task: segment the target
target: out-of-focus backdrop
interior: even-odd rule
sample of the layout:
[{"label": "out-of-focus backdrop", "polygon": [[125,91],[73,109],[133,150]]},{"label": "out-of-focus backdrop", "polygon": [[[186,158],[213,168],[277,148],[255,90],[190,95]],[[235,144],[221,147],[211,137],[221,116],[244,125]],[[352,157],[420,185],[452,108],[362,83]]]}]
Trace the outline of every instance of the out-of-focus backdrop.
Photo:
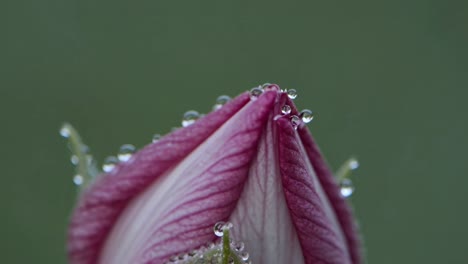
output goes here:
[{"label": "out-of-focus backdrop", "polygon": [[9,0],[0,2],[0,173],[0,263],[65,263],[65,231],[76,194],[72,181],[73,171],[65,141],[57,132],[62,122],[68,121],[75,125],[100,161],[117,151],[119,145],[129,142],[141,147],[150,142],[153,133],[165,133],[178,124],[185,110],[209,111],[218,95],[227,94],[233,96],[263,82],[275,82],[286,88],[296,88],[299,93],[296,103],[301,108],[310,108],[316,112],[316,119],[309,125],[334,169],[349,157],[356,154],[362,166],[353,176],[357,190],[351,199],[361,226],[369,263],[467,263],[468,212],[467,208],[468,164],[466,152],[468,145],[467,99],[468,77],[468,2],[427,0],[411,1],[244,1],[134,1]]}]

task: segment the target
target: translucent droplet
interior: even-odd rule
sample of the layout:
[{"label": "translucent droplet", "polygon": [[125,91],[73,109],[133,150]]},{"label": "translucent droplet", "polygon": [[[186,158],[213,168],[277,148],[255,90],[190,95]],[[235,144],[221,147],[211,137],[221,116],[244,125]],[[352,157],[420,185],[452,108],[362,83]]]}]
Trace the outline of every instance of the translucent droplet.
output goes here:
[{"label": "translucent droplet", "polygon": [[224,222],[217,222],[214,226],[213,231],[214,229],[214,234],[219,237],[222,237],[224,233],[225,224],[227,223]]},{"label": "translucent droplet", "polygon": [[83,144],[82,146],[81,144],[81,152],[85,154],[89,154],[91,152],[89,146]]},{"label": "translucent droplet", "polygon": [[77,155],[72,155],[70,158],[71,163],[74,165],[78,165],[79,161],[79,159]]},{"label": "translucent droplet", "polygon": [[220,96],[216,99],[216,103],[213,108],[213,110],[218,110],[218,109],[222,108],[223,105],[227,103],[227,102],[231,100],[232,99],[228,96],[226,95],[222,95]]},{"label": "translucent droplet", "polygon": [[117,157],[113,156],[110,156],[105,159],[105,160],[102,167],[103,171],[107,173],[111,172],[119,162],[119,159]]},{"label": "translucent droplet", "polygon": [[230,264],[234,264],[235,262],[235,261],[233,257],[229,257],[228,262]]},{"label": "translucent droplet", "polygon": [[349,163],[349,168],[352,170],[356,170],[359,166],[359,162],[355,159],[354,158],[350,160]]},{"label": "translucent droplet", "polygon": [[295,99],[297,96],[297,91],[294,89],[288,89],[287,92],[288,97],[291,99]]},{"label": "translucent droplet", "polygon": [[247,252],[243,252],[240,254],[240,258],[244,261],[247,261],[249,258],[249,253]]},{"label": "translucent droplet", "polygon": [[285,114],[290,114],[291,112],[291,107],[288,105],[284,105],[281,110],[282,113]]},{"label": "translucent droplet", "polygon": [[121,146],[118,155],[118,160],[122,162],[124,162],[128,161],[136,150],[135,146],[134,146],[130,144],[126,144]]},{"label": "translucent droplet", "polygon": [[152,140],[153,143],[158,142],[162,136],[159,134],[154,134]]},{"label": "translucent droplet", "polygon": [[243,242],[236,242],[238,243],[233,243],[233,249],[236,251],[241,251],[243,250],[245,246]]},{"label": "translucent droplet", "polygon": [[294,115],[292,117],[291,115],[290,121],[291,119],[291,124],[292,124],[294,129],[297,129],[300,124],[301,124],[301,120],[298,116]]},{"label": "translucent droplet", "polygon": [[61,136],[65,138],[69,138],[70,136],[71,131],[70,130],[68,126],[67,125],[63,125],[60,130],[59,132]]},{"label": "translucent droplet", "polygon": [[345,198],[346,198],[352,195],[355,189],[351,180],[349,179],[343,179],[340,183],[340,189],[341,195]]},{"label": "translucent droplet", "polygon": [[186,127],[193,124],[200,116],[200,115],[197,111],[191,110],[189,111],[188,111],[183,115],[182,126],[185,127]]},{"label": "translucent droplet", "polygon": [[84,181],[84,180],[83,176],[82,176],[78,174],[74,176],[73,179],[73,183],[78,186],[82,185]]},{"label": "translucent droplet", "polygon": [[253,100],[257,99],[263,92],[264,91],[262,87],[258,86],[260,87],[255,87],[250,90],[250,98]]},{"label": "translucent droplet", "polygon": [[314,116],[312,111],[308,109],[303,109],[305,110],[302,110],[300,114],[301,118],[304,123],[309,123],[313,120]]}]

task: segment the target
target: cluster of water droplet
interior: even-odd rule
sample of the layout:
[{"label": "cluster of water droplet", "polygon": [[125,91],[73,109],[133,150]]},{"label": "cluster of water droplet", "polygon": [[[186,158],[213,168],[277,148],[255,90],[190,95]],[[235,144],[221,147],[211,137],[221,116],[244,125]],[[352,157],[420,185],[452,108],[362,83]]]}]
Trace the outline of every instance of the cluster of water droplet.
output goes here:
[{"label": "cluster of water droplet", "polygon": [[[345,179],[341,179],[339,183],[340,188],[340,192],[342,196],[342,197],[347,198],[351,196],[354,193],[355,189],[355,188],[351,179],[349,178],[343,178]],[[354,170],[356,170],[359,166],[359,164],[357,160],[355,159],[351,159],[348,163],[347,165],[351,171]]]},{"label": "cluster of water droplet", "polygon": [[136,147],[134,145],[130,144],[123,144],[119,149],[117,156],[108,156],[104,161],[103,166],[102,164],[102,169],[105,173],[109,173],[113,171],[117,164],[118,164],[122,162],[126,162],[130,160],[132,156],[136,151]]},{"label": "cluster of water droplet", "polygon": [[[180,254],[176,256],[173,256],[164,264],[219,264],[223,263],[223,254],[225,253],[223,250],[223,237],[226,230],[231,230],[233,226],[231,222],[219,222],[214,225],[213,231],[216,236],[221,239],[215,243],[211,242],[197,249],[184,254]],[[249,253],[244,250],[245,246],[243,242],[237,242],[230,239],[229,245],[230,251],[228,262],[230,264],[253,264],[249,259]]]},{"label": "cluster of water droplet", "polygon": [[[281,109],[281,113],[286,116],[289,116],[292,125],[296,130],[302,123],[306,124],[309,123],[313,120],[314,116],[312,111],[308,109],[305,109],[300,112],[299,115],[291,115],[292,109],[290,105],[284,104]],[[288,97],[292,100],[293,100],[297,98],[297,91],[294,89],[281,89],[280,91],[287,94]],[[257,87],[256,87],[251,90],[251,97],[257,94],[260,87],[261,86]]]}]

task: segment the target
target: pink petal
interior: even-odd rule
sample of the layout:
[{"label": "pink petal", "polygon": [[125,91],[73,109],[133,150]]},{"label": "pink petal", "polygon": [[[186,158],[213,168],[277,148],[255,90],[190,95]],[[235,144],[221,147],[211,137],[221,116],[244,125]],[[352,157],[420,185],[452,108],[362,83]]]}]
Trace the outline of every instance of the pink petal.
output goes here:
[{"label": "pink petal", "polygon": [[276,104],[274,111],[271,112],[269,119],[259,143],[259,147],[255,157],[250,167],[249,174],[242,193],[235,210],[229,220],[234,224],[233,235],[236,240],[243,241],[250,256],[251,261],[258,264],[267,263],[271,264],[278,263],[287,263],[300,264],[304,263],[304,259],[298,237],[287,206],[282,186],[280,170],[278,162],[277,135],[278,133],[274,119],[275,115],[280,113],[280,104]]},{"label": "pink petal", "polygon": [[340,190],[333,176],[321,154],[319,149],[308,129],[299,129],[298,132],[308,156],[309,160],[314,168],[317,176],[332,206],[340,224],[342,230],[345,236],[352,263],[357,264],[362,262],[361,251],[361,242],[358,237],[357,226],[350,207],[340,194]]},{"label": "pink petal", "polygon": [[[215,222],[229,217],[241,192],[251,159],[256,150],[259,137],[276,96],[276,92],[267,92],[257,100],[250,102],[246,93],[219,110],[198,121],[192,126],[182,129],[151,145],[134,155],[132,159],[115,170],[114,175],[105,176],[85,193],[72,219],[69,237],[69,254],[71,263],[97,263],[99,256],[103,263],[127,262],[114,256],[125,250],[124,256],[132,263],[159,263],[173,254],[190,250],[213,238],[212,227]],[[121,247],[130,245],[131,249]],[[172,198],[167,193],[173,194]]]},{"label": "pink petal", "polygon": [[[352,263],[345,236],[332,204],[327,195],[317,175],[315,168],[309,159],[300,138],[298,134],[291,125],[289,118],[284,117],[277,120],[278,129],[279,151],[279,165],[286,199],[290,212],[302,249],[304,255],[305,263],[309,264],[316,263]],[[294,109],[293,115],[298,112]]]}]

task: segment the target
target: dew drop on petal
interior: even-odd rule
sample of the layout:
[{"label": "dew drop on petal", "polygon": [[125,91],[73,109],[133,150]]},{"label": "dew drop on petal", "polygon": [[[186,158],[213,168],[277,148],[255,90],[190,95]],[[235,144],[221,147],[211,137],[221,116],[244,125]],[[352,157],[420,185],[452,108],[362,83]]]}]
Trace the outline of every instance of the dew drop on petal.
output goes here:
[{"label": "dew drop on petal", "polygon": [[284,105],[281,110],[282,113],[286,115],[286,114],[290,114],[291,112],[291,107],[288,105]]},{"label": "dew drop on petal", "polygon": [[247,261],[249,258],[250,257],[248,252],[243,252],[240,254],[240,258],[244,261]]},{"label": "dew drop on petal", "polygon": [[297,98],[297,91],[294,89],[288,89],[287,92],[287,94],[290,99],[294,99]]},{"label": "dew drop on petal", "polygon": [[197,111],[191,110],[184,113],[183,118],[181,125],[182,124],[183,127],[186,127],[193,124],[200,116],[200,115]]},{"label": "dew drop on petal", "polygon": [[346,198],[350,197],[353,193],[355,189],[351,180],[349,179],[343,179],[340,183],[340,189],[341,195],[345,198]]},{"label": "dew drop on petal", "polygon": [[162,137],[161,134],[154,134],[152,140],[153,144],[154,143],[158,142],[161,138]]},{"label": "dew drop on petal", "polygon": [[294,129],[297,129],[300,124],[301,124],[301,120],[297,115],[293,115],[293,117],[292,115],[290,119],[291,121],[292,126],[293,124]]},{"label": "dew drop on petal", "polygon": [[257,99],[263,92],[264,91],[262,87],[260,86],[256,87],[255,87],[250,90],[250,98],[253,100]]},{"label": "dew drop on petal", "polygon": [[308,109],[305,109],[301,111],[300,116],[303,122],[305,123],[309,123],[313,120],[314,116],[312,111]]},{"label": "dew drop on petal", "polygon": [[73,179],[73,183],[78,186],[82,185],[84,181],[84,180],[83,176],[82,176],[78,174],[74,176]]},{"label": "dew drop on petal", "polygon": [[65,138],[69,138],[70,136],[71,131],[70,130],[68,126],[67,125],[63,125],[60,130],[59,132],[61,136]]},{"label": "dew drop on petal", "polygon": [[218,110],[218,109],[222,108],[223,105],[227,103],[227,102],[231,100],[232,99],[228,96],[226,95],[222,95],[220,96],[216,99],[216,103],[213,108],[213,110]]},{"label": "dew drop on petal", "polygon": [[237,251],[241,251],[243,250],[245,246],[243,242],[236,242],[238,243],[233,243],[233,245],[232,245],[234,250]]},{"label": "dew drop on petal", "polygon": [[135,146],[130,144],[125,144],[121,146],[118,155],[118,160],[122,162],[124,162],[128,161],[136,150]]},{"label": "dew drop on petal", "polygon": [[105,159],[105,160],[102,167],[103,171],[107,173],[111,172],[119,162],[119,159],[117,157],[113,156],[110,156]]}]

